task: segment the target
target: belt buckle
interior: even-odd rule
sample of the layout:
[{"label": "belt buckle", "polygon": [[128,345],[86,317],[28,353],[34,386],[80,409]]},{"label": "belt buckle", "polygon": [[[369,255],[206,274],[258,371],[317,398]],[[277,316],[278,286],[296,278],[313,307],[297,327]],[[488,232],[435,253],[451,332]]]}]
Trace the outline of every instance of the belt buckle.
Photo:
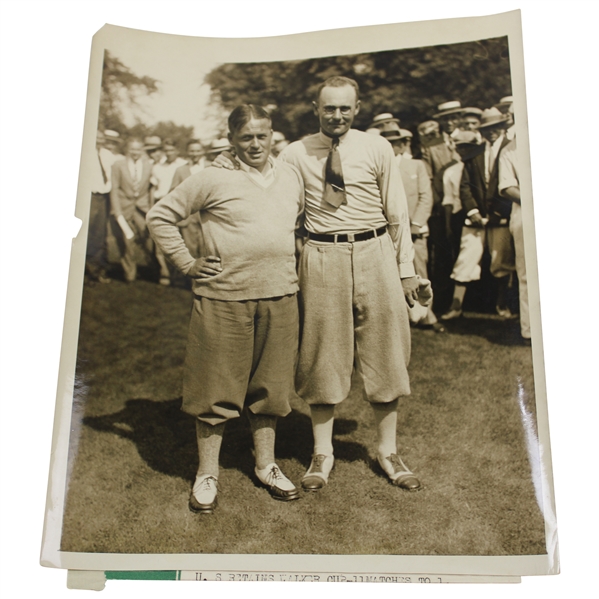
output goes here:
[{"label": "belt buckle", "polygon": [[351,233],[348,233],[347,236],[348,242],[353,243],[355,242],[355,234]]}]

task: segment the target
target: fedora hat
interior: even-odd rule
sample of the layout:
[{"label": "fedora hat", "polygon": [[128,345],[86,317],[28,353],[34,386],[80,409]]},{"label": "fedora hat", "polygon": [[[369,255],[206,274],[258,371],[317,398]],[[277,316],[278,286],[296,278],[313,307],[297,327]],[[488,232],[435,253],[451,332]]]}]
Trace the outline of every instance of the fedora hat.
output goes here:
[{"label": "fedora hat", "polygon": [[155,150],[161,148],[162,144],[162,139],[158,136],[152,135],[154,136],[146,136],[144,139],[144,151],[150,151]]},{"label": "fedora hat", "polygon": [[226,138],[221,138],[212,141],[208,149],[207,153],[212,154],[217,154],[223,151],[230,149],[230,141]]},{"label": "fedora hat", "polygon": [[458,101],[450,101],[439,104],[437,107],[438,113],[432,116],[435,119],[440,118],[448,115],[462,113],[464,109],[461,107],[461,103]]},{"label": "fedora hat", "polygon": [[479,129],[494,126],[499,126],[506,125],[507,117],[498,110],[500,109],[493,107],[484,110],[482,115],[481,122]]},{"label": "fedora hat", "polygon": [[400,128],[395,131],[391,132],[382,132],[383,137],[390,141],[408,140],[413,138],[413,134],[409,130]]}]

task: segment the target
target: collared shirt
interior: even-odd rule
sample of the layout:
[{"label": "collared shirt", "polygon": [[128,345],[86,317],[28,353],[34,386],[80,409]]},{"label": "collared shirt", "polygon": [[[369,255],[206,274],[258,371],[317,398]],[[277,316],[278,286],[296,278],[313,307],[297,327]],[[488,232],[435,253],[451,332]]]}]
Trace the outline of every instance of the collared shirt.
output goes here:
[{"label": "collared shirt", "polygon": [[152,183],[156,188],[154,194],[154,198],[158,200],[165,196],[170,190],[175,171],[181,166],[185,165],[187,161],[182,158],[178,157],[173,162],[169,163],[164,162],[156,164],[152,167]]},{"label": "collared shirt", "polygon": [[500,192],[509,187],[519,187],[518,171],[517,164],[517,154],[516,137],[505,146],[500,155],[499,160],[499,181],[498,190]]},{"label": "collared shirt", "polygon": [[444,194],[442,202],[442,205],[448,205],[452,206],[452,213],[454,214],[458,212],[462,209],[462,204],[460,196],[460,184],[464,166],[463,162],[459,162],[445,169],[443,176],[443,186]]},{"label": "collared shirt", "polygon": [[117,157],[106,148],[100,148],[96,153],[96,157],[94,160],[92,190],[93,193],[105,194],[110,192],[111,188],[111,170],[112,164],[116,161]]},{"label": "collared shirt", "polygon": [[241,160],[238,160],[241,170],[245,171],[258,184],[265,189],[269,187],[275,181],[275,161],[270,155],[266,164],[262,172],[255,168],[245,163]]},{"label": "collared shirt", "polygon": [[205,157],[201,157],[197,164],[193,164],[189,163],[190,170],[191,174],[194,174],[206,168],[206,161]]},{"label": "collared shirt", "polygon": [[499,152],[504,139],[504,135],[502,133],[491,145],[487,140],[485,143],[485,179],[487,183],[489,182],[491,173]]},{"label": "collared shirt", "polygon": [[136,183],[140,183],[143,173],[143,162],[141,158],[134,162],[131,158],[127,157],[127,164],[129,172],[132,178]]},{"label": "collared shirt", "polygon": [[411,238],[407,202],[403,185],[393,150],[389,142],[383,138],[352,129],[340,137],[338,148],[344,179],[347,203],[335,208],[324,201],[324,175],[326,161],[333,141],[321,132],[292,143],[284,149],[278,158],[297,167],[304,181],[306,198],[305,225],[307,230],[314,233],[337,234],[362,232],[387,226],[397,252],[397,258],[402,278],[414,276],[413,261],[414,253]]}]

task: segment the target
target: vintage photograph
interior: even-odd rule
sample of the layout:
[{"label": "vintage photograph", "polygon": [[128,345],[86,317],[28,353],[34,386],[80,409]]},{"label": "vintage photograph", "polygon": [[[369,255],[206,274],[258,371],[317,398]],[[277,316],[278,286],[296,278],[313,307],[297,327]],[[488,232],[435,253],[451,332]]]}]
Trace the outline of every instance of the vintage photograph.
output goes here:
[{"label": "vintage photograph", "polygon": [[71,369],[71,405],[63,404],[64,487],[58,475],[51,483],[59,498],[46,533],[61,554],[177,554],[359,556],[542,556],[555,568],[556,530],[548,460],[538,440],[546,428],[541,341],[534,328],[537,292],[531,198],[520,191],[528,170],[527,138],[520,138],[526,106],[513,81],[521,64],[520,47],[509,34],[467,36],[451,43],[401,44],[381,50],[377,44],[360,43],[357,50],[290,57],[287,48],[270,61],[222,51],[180,53],[178,46],[194,40],[109,27],[94,43],[96,96],[89,96],[78,206],[84,219],[70,314],[77,326],[63,370]]}]

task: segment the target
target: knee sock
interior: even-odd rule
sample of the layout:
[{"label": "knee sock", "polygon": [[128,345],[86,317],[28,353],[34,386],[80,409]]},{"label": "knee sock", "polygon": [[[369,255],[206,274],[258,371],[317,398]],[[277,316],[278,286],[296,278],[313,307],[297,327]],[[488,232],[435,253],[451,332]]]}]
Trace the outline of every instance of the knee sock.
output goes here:
[{"label": "knee sock", "polygon": [[275,462],[275,435],[277,418],[273,416],[257,415],[248,410],[248,418],[250,422],[254,444],[256,467],[260,470]]},{"label": "knee sock", "polygon": [[397,453],[397,443],[396,439],[397,429],[397,415],[398,399],[388,403],[373,403],[372,406],[377,432],[377,450],[382,457],[385,458],[392,454]]},{"label": "knee sock", "polygon": [[333,451],[332,438],[333,430],[335,405],[311,405],[311,416],[314,440],[314,455],[320,454],[328,456],[333,456]]},{"label": "knee sock", "polygon": [[209,474],[217,478],[219,474],[219,457],[225,424],[212,425],[196,419],[196,434],[199,457],[199,463],[197,475]]}]

